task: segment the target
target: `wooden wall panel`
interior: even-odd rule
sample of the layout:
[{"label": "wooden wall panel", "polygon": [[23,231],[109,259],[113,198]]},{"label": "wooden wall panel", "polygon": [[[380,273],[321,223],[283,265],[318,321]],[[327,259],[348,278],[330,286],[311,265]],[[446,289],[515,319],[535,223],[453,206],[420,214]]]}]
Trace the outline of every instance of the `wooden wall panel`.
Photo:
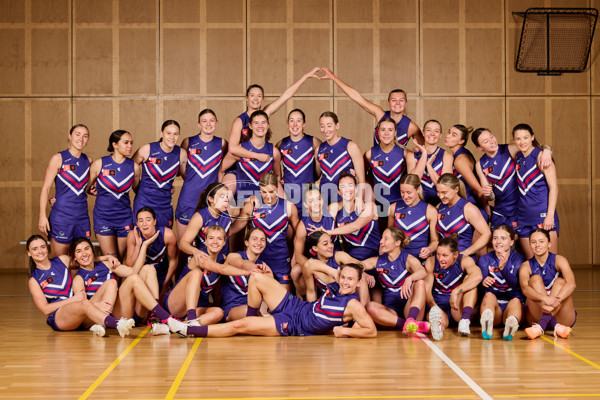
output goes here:
[{"label": "wooden wall panel", "polygon": [[135,135],[134,127],[127,127],[119,125],[118,114],[114,110],[115,100],[103,98],[81,98],[75,100],[73,105],[74,115],[74,123],[83,123],[89,128],[90,134],[88,144],[84,151],[94,159],[101,157],[107,153],[108,141],[109,136],[114,130],[121,129],[127,130],[133,135],[134,143],[134,148],[137,143],[137,139]]},{"label": "wooden wall panel", "polygon": [[200,23],[200,1],[196,0],[167,0],[163,2],[162,9],[163,22],[168,23]]},{"label": "wooden wall panel", "polygon": [[421,69],[422,79],[422,93],[425,95],[456,93],[460,93],[460,58],[458,48],[459,33],[458,29],[434,28],[422,29],[422,59],[423,61]]},{"label": "wooden wall panel", "polygon": [[421,10],[422,22],[427,24],[430,23],[455,23],[459,21],[460,15],[460,7],[457,7],[457,0],[421,0]]},{"label": "wooden wall panel", "polygon": [[329,98],[304,98],[300,97],[288,102],[288,110],[286,110],[286,116],[292,109],[297,108],[302,109],[306,116],[306,125],[304,130],[306,133],[315,137],[322,141],[324,140],[320,132],[319,123],[319,117],[322,112],[333,109],[333,101]]},{"label": "wooden wall panel", "polygon": [[157,16],[156,12],[157,8],[158,0],[119,0],[119,22],[128,24],[133,23],[155,23],[157,20]]},{"label": "wooden wall panel", "polygon": [[422,107],[423,125],[427,120],[434,119],[440,122],[442,129],[442,137],[440,141],[440,146],[443,142],[443,139],[445,134],[451,126],[461,122],[459,117],[460,115],[460,105],[456,98],[423,98],[421,109]]},{"label": "wooden wall panel", "polygon": [[[511,28],[507,31],[507,47],[506,51],[507,57],[507,95],[538,94],[545,92],[545,80],[550,78],[541,77],[533,73],[520,73],[515,70],[515,59],[521,33],[522,17],[517,18],[518,24],[510,24]],[[511,19],[512,20],[513,16],[509,14]]]},{"label": "wooden wall panel", "polygon": [[113,1],[97,0],[72,0],[74,3],[74,15],[76,23],[108,23],[112,22],[113,10]]},{"label": "wooden wall panel", "polygon": [[188,137],[196,134],[200,131],[197,125],[197,117],[200,111],[205,108],[206,101],[198,99],[185,98],[183,99],[171,99],[162,101],[163,119],[166,120],[175,120],[179,123],[181,127],[180,131],[181,135],[180,139],[178,143],[180,145],[183,140]]},{"label": "wooden wall panel", "polygon": [[583,179],[590,180],[590,161],[591,157],[590,128],[589,120],[590,110],[589,100],[580,98],[571,99],[567,98],[552,99],[551,112],[551,122],[552,144],[556,150],[553,154],[557,167],[558,179],[579,182]]},{"label": "wooden wall panel", "polygon": [[283,2],[278,0],[248,0],[248,14],[250,23],[264,23],[268,24],[275,23],[286,23],[287,2]]},{"label": "wooden wall panel", "polygon": [[522,98],[516,97],[514,98],[508,98],[506,114],[507,121],[506,128],[508,139],[512,139],[511,135],[512,129],[514,126],[520,123],[528,123],[533,129],[535,136],[541,144],[545,139],[543,134],[545,127],[545,103],[544,99],[536,98]]},{"label": "wooden wall panel", "polygon": [[106,28],[79,28],[75,30],[75,48],[74,93],[77,95],[107,95],[113,93],[113,33],[112,29]]},{"label": "wooden wall panel", "polygon": [[[216,112],[219,125],[216,131],[216,135],[228,140],[231,127],[234,120],[240,114],[245,111],[246,107],[245,99],[243,99],[240,94],[235,98],[213,98],[207,99],[207,106]],[[194,118],[196,118],[198,113],[195,113]]]},{"label": "wooden wall panel", "polygon": [[148,95],[155,95],[157,91],[157,66],[155,62],[158,56],[156,44],[156,30],[151,28],[135,29],[120,29],[119,34],[119,94]]},{"label": "wooden wall panel", "polygon": [[335,100],[335,111],[338,116],[340,125],[339,134],[356,142],[363,152],[372,147],[373,143],[373,132],[376,122],[373,117],[362,110],[359,106],[349,99],[343,98]]},{"label": "wooden wall panel", "polygon": [[3,256],[4,260],[2,262],[3,269],[17,270],[18,269],[23,270],[26,265],[23,261],[23,257],[24,247],[19,246],[19,241],[25,239],[25,228],[23,222],[23,217],[26,212],[25,206],[26,204],[25,190],[22,188],[14,188],[0,187],[0,196],[4,205],[0,209],[0,219],[5,227],[5,229],[0,230],[0,252]]},{"label": "wooden wall panel", "polygon": [[591,219],[589,214],[590,192],[591,188],[589,184],[561,184],[559,187],[559,193],[557,205],[557,210],[559,218],[560,229],[559,244],[559,253],[563,255],[569,260],[571,264],[585,264],[591,262],[591,228],[590,230]]},{"label": "wooden wall panel", "polygon": [[[593,197],[591,218],[590,219],[592,224],[593,230],[592,236],[593,256],[591,262],[595,264],[600,264],[600,252],[598,249],[598,243],[600,243],[600,229],[597,227],[600,227],[600,181],[596,178],[592,187],[592,195]],[[598,278],[596,288],[600,286],[600,277],[596,277]]]},{"label": "wooden wall panel", "polygon": [[360,0],[339,0],[335,2],[336,22],[341,23],[373,23],[373,5],[375,2],[364,1]]},{"label": "wooden wall panel", "polygon": [[32,65],[31,77],[32,81],[31,86],[32,94],[39,95],[69,95],[71,91],[70,73],[71,59],[71,55],[69,31],[66,27],[57,29],[32,29]]},{"label": "wooden wall panel", "polygon": [[244,33],[242,29],[234,28],[236,29],[209,29],[207,32],[207,61],[206,69],[207,85],[207,94],[214,95],[228,95],[236,96],[245,95],[245,86],[244,82],[245,70],[243,63],[241,62],[245,56],[245,48],[243,39]]},{"label": "wooden wall panel", "polygon": [[25,101],[21,99],[8,99],[0,101],[0,132],[10,133],[10,140],[4,140],[2,146],[3,153],[11,156],[7,157],[0,157],[0,182],[7,181],[25,181],[25,172],[24,168],[25,162]]},{"label": "wooden wall panel", "polygon": [[293,23],[324,23],[328,25],[331,23],[331,0],[293,0]]},{"label": "wooden wall panel", "polygon": [[387,100],[387,93],[396,88],[401,88],[409,94],[418,93],[418,51],[417,33],[414,28],[390,28],[380,30],[379,61],[380,90],[383,95],[385,93]]},{"label": "wooden wall panel", "polygon": [[5,95],[20,95],[25,94],[25,31],[21,29],[0,29],[0,52],[3,56],[0,60],[0,76],[3,76],[0,80],[0,94]]},{"label": "wooden wall panel", "polygon": [[157,140],[159,136],[160,127],[163,121],[157,121],[157,101],[154,99],[123,99],[118,102],[118,109],[120,125],[125,129],[134,133],[136,144],[135,149],[146,143]]},{"label": "wooden wall panel", "polygon": [[498,60],[502,60],[504,36],[502,28],[492,29],[488,28],[484,29],[475,28],[471,29],[467,28],[465,34],[466,51],[465,49],[466,92],[470,93],[503,95],[504,89],[504,64]]},{"label": "wooden wall panel", "polygon": [[419,7],[419,2],[416,0],[405,0],[400,2],[397,0],[379,0],[379,21],[383,23],[418,23]]},{"label": "wooden wall panel", "polygon": [[[295,79],[287,74],[287,35],[285,29],[273,28],[250,28],[248,35],[248,59],[247,63],[248,79],[249,82],[259,82],[265,90],[265,95],[281,94]],[[268,42],[268,46],[264,45]]]},{"label": "wooden wall panel", "polygon": [[471,126],[475,129],[482,127],[489,129],[496,135],[502,138],[501,143],[505,143],[504,139],[505,123],[504,115],[505,115],[504,98],[468,98],[465,99],[466,113],[466,120],[467,126]]},{"label": "wooden wall panel", "polygon": [[189,29],[163,29],[162,34],[163,35],[162,44],[163,49],[162,60],[161,77],[163,84],[163,92],[166,94],[194,94],[200,92],[200,30],[191,28]]},{"label": "wooden wall panel", "polygon": [[[293,81],[297,80],[303,75],[315,67],[332,66],[330,53],[331,45],[331,33],[330,29],[308,28],[299,28],[293,30]],[[314,79],[310,79],[304,83],[297,93],[298,95],[307,94],[313,94],[326,95],[330,93],[330,86],[327,81]]]},{"label": "wooden wall panel", "polygon": [[0,23],[21,23],[25,21],[25,2],[21,0],[0,0],[0,6],[2,10],[0,14]]},{"label": "wooden wall panel", "polygon": [[31,0],[31,21],[34,23],[66,23],[70,21],[70,7],[69,0]]},{"label": "wooden wall panel", "polygon": [[245,0],[206,0],[206,12],[208,21],[220,23],[240,23],[244,22],[245,16],[246,3]]},{"label": "wooden wall panel", "polygon": [[499,24],[503,23],[503,1],[475,0],[464,0],[465,8],[465,21],[467,24],[476,23],[495,23]]},{"label": "wooden wall panel", "polygon": [[[374,91],[374,57],[373,30],[360,28],[351,29],[347,28],[336,28],[334,38],[334,72],[341,77],[348,84],[355,88],[364,95],[372,94]],[[334,89],[338,95],[345,96],[339,88]]]}]

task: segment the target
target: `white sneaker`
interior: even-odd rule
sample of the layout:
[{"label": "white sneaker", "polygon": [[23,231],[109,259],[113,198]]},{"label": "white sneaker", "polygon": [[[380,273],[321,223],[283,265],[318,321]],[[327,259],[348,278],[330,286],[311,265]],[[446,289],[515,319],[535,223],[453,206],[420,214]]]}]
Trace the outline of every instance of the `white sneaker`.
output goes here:
[{"label": "white sneaker", "polygon": [[199,323],[199,319],[195,319],[187,321],[187,325],[190,326],[201,326],[200,321]]},{"label": "white sneaker", "polygon": [[176,333],[181,337],[187,337],[187,324],[176,319],[171,316],[167,319],[167,324],[169,328],[172,333]]},{"label": "white sneaker", "polygon": [[121,337],[123,337],[128,336],[131,330],[135,325],[135,321],[132,319],[121,318],[118,322],[117,327],[117,329]]},{"label": "white sneaker", "polygon": [[168,325],[167,324],[159,323],[152,323],[151,326],[151,333],[153,336],[162,335],[168,335],[170,334],[170,330]]},{"label": "white sneaker", "polygon": [[458,331],[461,335],[466,336],[470,335],[470,320],[466,319],[461,319],[459,322],[458,327]]},{"label": "white sneaker", "polygon": [[443,338],[442,319],[442,311],[437,305],[431,308],[429,315],[429,320],[432,337],[435,341],[439,341]]},{"label": "white sneaker", "polygon": [[88,329],[93,333],[94,336],[102,337],[106,336],[106,332],[105,327],[99,324],[96,324],[92,326]]},{"label": "white sneaker", "polygon": [[510,341],[512,340],[519,326],[519,322],[515,316],[510,316],[506,319],[505,326],[505,327],[503,335],[503,339]]},{"label": "white sneaker", "polygon": [[488,340],[492,338],[493,330],[493,326],[494,314],[491,309],[485,309],[481,314],[480,322],[482,329],[482,335],[484,339]]}]

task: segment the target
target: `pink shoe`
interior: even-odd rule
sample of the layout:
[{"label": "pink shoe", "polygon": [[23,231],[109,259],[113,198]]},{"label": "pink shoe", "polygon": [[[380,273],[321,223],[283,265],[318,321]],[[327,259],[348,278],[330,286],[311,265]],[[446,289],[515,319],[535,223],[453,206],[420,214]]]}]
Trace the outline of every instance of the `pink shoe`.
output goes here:
[{"label": "pink shoe", "polygon": [[402,330],[403,334],[417,333],[419,327],[418,326],[417,322],[412,318],[408,318],[405,323]]},{"label": "pink shoe", "polygon": [[539,324],[535,323],[530,327],[525,329],[525,332],[529,338],[530,339],[532,340],[537,338],[543,335],[543,330]]},{"label": "pink shoe", "polygon": [[555,326],[554,331],[554,336],[556,337],[560,337],[566,339],[567,339],[570,334],[573,328],[563,325],[557,323]]},{"label": "pink shoe", "polygon": [[426,321],[418,321],[417,323],[418,327],[417,332],[422,333],[428,333],[430,330],[430,323]]}]

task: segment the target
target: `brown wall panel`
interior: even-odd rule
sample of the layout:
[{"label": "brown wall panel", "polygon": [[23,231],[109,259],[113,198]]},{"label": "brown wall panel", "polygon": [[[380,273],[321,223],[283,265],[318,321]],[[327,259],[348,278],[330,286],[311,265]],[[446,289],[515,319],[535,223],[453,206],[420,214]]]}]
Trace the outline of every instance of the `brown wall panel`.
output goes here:
[{"label": "brown wall panel", "polygon": [[380,91],[386,95],[390,91],[396,88],[402,88],[408,93],[414,93],[418,92],[418,50],[415,29],[409,28],[392,28],[380,30],[379,68],[380,72]]},{"label": "brown wall panel", "polygon": [[88,95],[111,94],[113,91],[113,78],[112,74],[113,66],[113,55],[112,30],[103,28],[80,28],[75,30],[75,64],[74,91],[76,95]]},{"label": "brown wall panel", "polygon": [[243,33],[242,29],[208,29],[206,35],[207,39],[206,62],[206,80],[207,94],[212,95],[235,95],[237,96],[245,94],[244,75],[244,67],[242,61],[244,57]]},{"label": "brown wall panel", "polygon": [[7,229],[0,230],[0,252],[3,256],[2,264],[4,268],[13,269],[17,269],[24,265],[23,263],[24,259],[23,255],[24,247],[19,245],[19,241],[26,239],[26,234],[23,219],[25,212],[25,190],[22,188],[4,188],[0,187],[0,195],[3,200],[3,207],[0,208],[0,219],[5,227],[11,227]]},{"label": "brown wall panel", "polygon": [[552,99],[552,144],[555,150],[553,156],[557,165],[557,174],[559,179],[578,179],[585,178],[590,179],[590,152],[589,135],[590,129],[589,122],[590,108],[588,99]]},{"label": "brown wall panel", "polygon": [[512,139],[511,134],[513,127],[520,123],[528,123],[532,128],[536,137],[540,143],[544,143],[545,117],[545,103],[543,99],[535,98],[509,98],[507,104],[507,123],[506,128],[508,139]]},{"label": "brown wall panel", "polygon": [[[294,29],[293,34],[294,63],[293,64],[293,80],[297,80],[303,75],[315,67],[319,67],[330,66],[331,33],[329,29],[320,29]],[[296,94],[312,94],[327,95],[330,91],[330,87],[327,81],[319,80],[311,78],[302,85]],[[322,76],[322,73],[317,74]]]},{"label": "brown wall panel", "polygon": [[[364,94],[373,93],[374,76],[373,65],[374,50],[373,39],[373,31],[370,29],[342,29],[338,28],[335,32],[335,44],[334,42],[336,60],[334,63],[335,68],[334,73],[348,84]],[[340,95],[345,96],[338,87],[335,92]]]},{"label": "brown wall panel", "polygon": [[17,23],[25,21],[25,2],[22,0],[0,0],[0,8],[2,11],[0,14],[0,23]]},{"label": "brown wall panel", "polygon": [[70,8],[68,0],[31,0],[31,19],[33,23],[67,23],[70,19]]},{"label": "brown wall panel", "polygon": [[206,107],[204,106],[205,100],[193,99],[171,99],[169,100],[163,100],[162,104],[163,116],[165,120],[170,119],[178,121],[181,127],[180,131],[181,135],[178,144],[180,145],[185,138],[192,136],[198,133],[199,129],[197,126],[197,117],[200,111]]},{"label": "brown wall panel", "polygon": [[[508,73],[507,86],[506,90],[509,95],[530,94],[539,94],[545,92],[545,78],[534,73],[529,73],[517,72],[515,68],[515,61],[521,33],[521,26],[517,28],[508,30],[507,43],[507,47],[508,63],[507,67]],[[520,22],[522,25],[522,18]]]},{"label": "brown wall panel", "polygon": [[249,29],[248,42],[248,58],[247,62],[248,82],[257,82],[264,87],[266,95],[281,94],[289,85],[286,78],[287,75],[286,48],[287,39],[286,30],[282,29]]},{"label": "brown wall panel", "polygon": [[428,120],[433,119],[438,120],[442,127],[442,137],[440,140],[440,145],[443,144],[443,137],[448,130],[452,125],[462,122],[459,120],[460,112],[460,104],[455,98],[428,98],[422,100],[422,107],[423,123]]},{"label": "brown wall panel", "polygon": [[467,24],[472,23],[503,23],[503,1],[475,0],[464,0],[465,8],[465,21]]},{"label": "brown wall panel", "polygon": [[70,73],[70,62],[71,57],[69,33],[68,29],[32,29],[32,94],[41,95],[46,95],[50,94],[59,95],[69,95],[71,90]]},{"label": "brown wall panel", "polygon": [[424,94],[439,93],[457,93],[460,91],[459,80],[460,70],[459,66],[460,62],[458,49],[459,31],[456,29],[423,29],[422,40],[422,89]]},{"label": "brown wall panel", "polygon": [[421,0],[421,14],[423,23],[458,23],[460,17],[458,3],[456,0]]},{"label": "brown wall panel", "polygon": [[163,14],[163,22],[168,23],[200,23],[200,1],[196,0],[165,0],[162,6]]},{"label": "brown wall panel", "polygon": [[288,112],[295,108],[301,109],[306,114],[306,125],[304,129],[304,132],[317,138],[322,141],[324,140],[320,132],[319,125],[319,117],[322,112],[333,109],[333,102],[328,98],[321,98],[317,99],[309,98],[295,98],[287,103],[289,111]]},{"label": "brown wall panel", "polygon": [[124,99],[119,101],[119,108],[120,124],[124,129],[129,130],[133,133],[136,143],[135,149],[149,142],[158,140],[160,128],[163,121],[160,121],[158,127],[156,123],[157,119],[157,102],[153,99]]},{"label": "brown wall panel", "polygon": [[589,213],[589,205],[591,194],[589,185],[568,185],[559,185],[559,193],[557,205],[560,226],[559,247],[559,254],[563,255],[573,264],[585,264],[591,262],[590,252],[591,242],[591,232],[590,227],[591,219]]},{"label": "brown wall panel", "polygon": [[276,0],[248,0],[248,17],[250,23],[282,23],[286,22],[287,2]]},{"label": "brown wall panel", "polygon": [[200,92],[200,29],[163,29],[162,81],[164,94],[196,94]]},{"label": "brown wall panel", "polygon": [[[488,129],[498,137],[502,138],[500,143],[504,143],[504,124],[505,122],[504,117],[505,113],[504,106],[504,99],[500,98],[496,98],[474,99],[468,98],[465,100],[466,106],[466,120],[467,126],[471,126],[475,129],[483,127]],[[472,140],[469,141],[471,144]]]},{"label": "brown wall panel", "polygon": [[76,23],[108,23],[112,22],[112,10],[113,2],[104,0],[72,0],[74,3],[74,17]]},{"label": "brown wall panel", "polygon": [[331,23],[331,1],[327,0],[293,0],[293,23]]},{"label": "brown wall panel", "polygon": [[[592,174],[595,179],[600,179],[600,98],[594,97],[592,101],[592,108],[591,112],[593,117],[591,122],[592,122],[591,138],[592,150]],[[596,209],[600,211],[600,207]]]},{"label": "brown wall panel", "polygon": [[[246,103],[241,97],[234,99],[207,99],[207,107],[212,109],[216,113],[219,124],[216,131],[216,136],[224,138],[228,141],[231,127],[234,120],[239,115],[246,110]],[[195,116],[197,118],[197,112]]]},{"label": "brown wall panel", "polygon": [[151,95],[156,94],[157,73],[156,62],[158,55],[156,44],[156,31],[153,29],[121,29],[119,35],[119,92],[122,94],[142,94]]},{"label": "brown wall panel", "polygon": [[107,153],[108,141],[110,134],[117,129],[131,130],[134,141],[134,148],[137,143],[133,127],[123,127],[118,124],[118,117],[114,111],[114,101],[110,99],[83,98],[74,100],[73,109],[74,107],[74,119],[75,123],[82,123],[89,127],[90,135],[88,145],[84,151],[95,160]]},{"label": "brown wall panel", "polygon": [[[593,252],[594,252],[591,262],[595,264],[600,264],[600,252],[598,249],[598,243],[600,243],[600,182],[596,181],[592,188],[593,201],[592,206],[592,215],[590,219],[592,224],[593,231],[592,238],[592,243],[594,248]],[[598,285],[594,286],[597,288],[600,287],[600,274],[598,274]],[[599,153],[595,153],[596,155]]]},{"label": "brown wall panel", "polygon": [[504,64],[498,60],[502,60],[504,40],[502,29],[466,29],[465,35],[466,37],[466,85],[467,93],[496,94],[503,94],[504,72]]},{"label": "brown wall panel", "polygon": [[25,102],[21,99],[0,100],[0,132],[8,133],[11,137],[10,140],[4,140],[2,146],[2,153],[10,157],[0,157],[0,182],[5,181],[21,181],[25,179],[25,172],[24,168],[25,162],[25,135],[30,134],[25,129]]},{"label": "brown wall panel", "polygon": [[373,2],[358,0],[339,0],[335,2],[336,22],[341,23],[369,23],[373,22]]},{"label": "brown wall panel", "polygon": [[119,0],[119,23],[156,23],[156,11],[158,0]]},{"label": "brown wall panel", "polygon": [[244,21],[245,17],[245,0],[206,0],[206,13],[208,22],[229,23],[240,23]]},{"label": "brown wall panel", "polygon": [[68,148],[68,144],[69,131],[72,125],[71,120],[71,103],[69,99],[39,99],[30,101],[31,115],[31,131],[33,155],[32,162],[32,180],[43,181],[46,168],[52,155]]},{"label": "brown wall panel", "polygon": [[13,95],[25,94],[25,32],[21,29],[0,29],[0,52],[3,56],[0,60],[0,75],[3,79],[0,79],[0,94]]},{"label": "brown wall panel", "polygon": [[551,82],[551,92],[554,94],[588,94],[590,91],[590,80],[588,74],[574,73],[566,73],[553,78]]},{"label": "brown wall panel", "polygon": [[385,23],[418,23],[418,0],[379,0],[379,21]]},{"label": "brown wall panel", "polygon": [[373,141],[373,130],[376,122],[372,116],[365,112],[349,99],[341,98],[335,101],[336,114],[338,115],[340,126],[339,131],[339,135],[350,139],[357,143],[363,153],[367,150],[372,147]]}]

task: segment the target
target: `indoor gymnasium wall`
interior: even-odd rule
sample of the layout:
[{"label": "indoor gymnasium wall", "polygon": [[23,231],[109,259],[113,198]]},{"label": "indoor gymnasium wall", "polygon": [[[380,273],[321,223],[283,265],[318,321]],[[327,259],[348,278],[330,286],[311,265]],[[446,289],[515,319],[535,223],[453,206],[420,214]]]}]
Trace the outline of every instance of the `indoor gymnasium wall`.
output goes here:
[{"label": "indoor gymnasium wall", "polygon": [[[454,123],[488,128],[503,142],[508,142],[511,128],[522,121],[531,124],[539,140],[553,146],[559,179],[560,251],[574,264],[600,263],[600,141],[594,132],[600,121],[600,74],[595,62],[599,47],[596,38],[591,65],[584,73],[547,77],[515,72],[514,59],[523,19],[511,13],[533,7],[598,7],[600,1],[437,0],[0,0],[0,124],[4,139],[0,161],[1,269],[25,269],[24,248],[18,243],[37,231],[39,193],[47,163],[52,154],[65,148],[68,130],[74,123],[86,123],[92,134],[86,152],[94,158],[105,155],[109,132],[123,128],[133,133],[136,147],[156,139],[163,119],[176,119],[182,124],[182,137],[196,133],[196,114],[206,106],[215,110],[220,120],[218,135],[227,137],[232,119],[244,110],[243,94],[248,84],[259,83],[266,89],[267,103],[314,66],[330,66],[339,77],[385,108],[388,90],[401,87],[409,94],[408,116],[421,126],[428,119],[439,119],[445,132]],[[358,142],[364,152],[371,145],[374,120],[327,81],[309,80],[271,121],[275,142],[284,136],[287,111],[300,106],[307,114],[307,132],[319,136],[318,114],[332,109],[340,116],[341,134]]]}]

